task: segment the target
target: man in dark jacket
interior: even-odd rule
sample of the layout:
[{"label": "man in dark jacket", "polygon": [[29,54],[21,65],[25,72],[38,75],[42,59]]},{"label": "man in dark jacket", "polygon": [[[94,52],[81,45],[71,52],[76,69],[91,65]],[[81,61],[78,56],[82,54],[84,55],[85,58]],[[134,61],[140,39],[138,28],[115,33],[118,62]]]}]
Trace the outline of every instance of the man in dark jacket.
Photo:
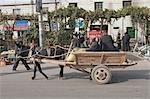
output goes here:
[{"label": "man in dark jacket", "polygon": [[13,67],[13,71],[15,71],[16,70],[18,65],[21,60],[22,62],[28,71],[29,69],[30,71],[30,68],[27,63],[25,59],[22,57],[27,57],[29,52],[29,48],[26,46],[24,46],[22,41],[18,42],[16,44],[15,54],[20,57],[17,57],[16,61]]},{"label": "man in dark jacket", "polygon": [[118,33],[116,41],[118,49],[120,50],[121,48],[121,35],[122,34]]},{"label": "man in dark jacket", "polygon": [[130,49],[130,38],[127,32],[126,32],[122,39],[123,41],[123,51],[129,51]]},{"label": "man in dark jacket", "polygon": [[104,33],[103,31],[103,35],[100,40],[102,47],[102,51],[118,51],[118,49],[114,46],[114,42],[111,36],[107,34],[106,30]]}]

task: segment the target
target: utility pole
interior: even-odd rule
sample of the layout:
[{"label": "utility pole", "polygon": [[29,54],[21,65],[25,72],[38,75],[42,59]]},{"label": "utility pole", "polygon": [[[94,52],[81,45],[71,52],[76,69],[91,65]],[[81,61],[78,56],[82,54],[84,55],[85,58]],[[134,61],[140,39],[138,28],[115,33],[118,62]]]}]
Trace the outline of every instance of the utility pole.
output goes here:
[{"label": "utility pole", "polygon": [[[56,20],[54,17],[54,21],[55,20],[57,25],[55,26],[57,26],[56,33],[56,39],[55,39],[58,44],[58,36],[59,34],[58,29],[59,31],[58,26],[58,18],[56,16]],[[57,12],[57,0],[55,0],[55,15]]]},{"label": "utility pole", "polygon": [[32,15],[34,15],[34,2],[35,1],[31,0],[32,11]]},{"label": "utility pole", "polygon": [[39,29],[39,41],[40,47],[43,47],[43,33],[42,20],[42,14],[40,13],[38,13],[38,17]]},{"label": "utility pole", "polygon": [[55,13],[57,10],[57,5],[58,7],[57,1],[58,0],[55,0]]},{"label": "utility pole", "polygon": [[39,27],[39,41],[40,47],[43,47],[43,34],[42,21],[42,0],[36,0],[36,11],[38,15],[38,19]]}]

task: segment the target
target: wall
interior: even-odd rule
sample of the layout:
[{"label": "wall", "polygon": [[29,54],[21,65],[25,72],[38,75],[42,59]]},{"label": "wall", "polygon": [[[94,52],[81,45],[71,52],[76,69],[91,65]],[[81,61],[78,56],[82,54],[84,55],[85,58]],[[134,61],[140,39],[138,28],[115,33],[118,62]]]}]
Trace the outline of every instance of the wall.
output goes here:
[{"label": "wall", "polygon": [[[0,1],[0,6],[1,12],[10,14],[13,13],[13,9],[21,9],[21,13],[19,14],[23,15],[27,15],[30,14],[28,15],[35,14],[36,13],[35,0],[33,0],[34,5],[31,5],[31,0],[22,0],[24,1],[18,0],[4,0],[4,2]],[[53,11],[55,8],[55,3],[54,5],[55,1],[54,3],[55,0],[42,0],[43,3],[47,3],[49,4],[44,4],[41,6],[46,7],[50,8],[49,9],[49,11]],[[57,2],[59,1],[61,0],[57,0]]]}]

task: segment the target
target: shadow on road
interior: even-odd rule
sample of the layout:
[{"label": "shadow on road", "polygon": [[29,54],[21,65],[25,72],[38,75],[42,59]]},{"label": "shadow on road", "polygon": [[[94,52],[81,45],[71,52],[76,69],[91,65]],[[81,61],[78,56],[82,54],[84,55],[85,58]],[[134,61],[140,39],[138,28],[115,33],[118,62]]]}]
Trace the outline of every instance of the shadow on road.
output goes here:
[{"label": "shadow on road", "polygon": [[150,79],[150,73],[149,75],[150,71],[150,70],[127,70],[123,71],[124,70],[120,71],[112,71],[112,76],[113,74],[111,83],[118,83],[127,81],[133,79],[148,79],[146,80]]},{"label": "shadow on road", "polygon": [[[148,79],[146,80],[150,79],[150,73],[149,75],[150,71],[148,70],[124,70],[126,71],[122,70],[118,70],[120,71],[111,71],[112,73],[112,78],[110,83],[119,83],[127,81],[131,79]],[[89,79],[90,77],[89,76],[91,75],[84,73],[70,72],[72,73],[64,73],[64,80],[73,79]],[[52,76],[58,77],[58,75],[54,75]]]},{"label": "shadow on road", "polygon": [[[17,74],[24,73],[33,72],[33,69],[29,70],[21,70],[13,71],[11,70],[10,72],[6,72],[0,73],[0,76],[10,75],[13,74]],[[53,66],[49,67],[42,67],[42,70],[46,70],[58,68],[58,66]]]},{"label": "shadow on road", "polygon": [[[132,80],[135,79],[144,79],[149,80],[150,78],[150,70],[119,70],[115,71],[113,70],[110,72],[112,72],[112,76],[111,83],[118,83],[125,82],[132,79]],[[64,80],[75,79],[89,79],[90,77],[90,75],[86,73],[75,72],[71,72],[69,73],[64,73]],[[28,71],[25,70],[23,71],[10,72],[0,73],[0,76],[10,75],[15,74],[24,73],[33,72],[33,70],[30,70]],[[49,80],[55,79],[59,77],[59,73],[56,75],[49,75],[50,79]],[[52,66],[54,67],[50,66],[52,67],[43,67],[43,70],[46,70],[58,68],[59,69],[57,66]]]},{"label": "shadow on road", "polygon": [[89,79],[90,77],[89,78],[90,75],[86,73],[81,73],[74,72],[70,73],[66,73],[64,74],[64,78],[65,80],[70,79]]}]

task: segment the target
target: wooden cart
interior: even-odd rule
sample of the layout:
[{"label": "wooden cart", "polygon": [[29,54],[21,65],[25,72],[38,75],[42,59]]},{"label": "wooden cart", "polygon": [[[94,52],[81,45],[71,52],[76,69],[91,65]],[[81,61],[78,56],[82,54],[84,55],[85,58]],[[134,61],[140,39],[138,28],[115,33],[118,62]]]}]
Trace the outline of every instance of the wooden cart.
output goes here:
[{"label": "wooden cart", "polygon": [[[83,72],[87,72],[87,73],[91,74],[91,76],[92,80],[98,84],[103,84],[108,83],[111,79],[112,75],[109,69],[110,68],[124,68],[130,66],[137,64],[136,63],[129,61],[127,63],[126,54],[125,52],[77,52],[72,54],[76,55],[75,56],[75,61],[73,62],[64,61],[52,60],[46,61],[48,62],[56,64],[61,65],[67,66],[78,70]],[[43,61],[44,63],[44,60]]]}]

